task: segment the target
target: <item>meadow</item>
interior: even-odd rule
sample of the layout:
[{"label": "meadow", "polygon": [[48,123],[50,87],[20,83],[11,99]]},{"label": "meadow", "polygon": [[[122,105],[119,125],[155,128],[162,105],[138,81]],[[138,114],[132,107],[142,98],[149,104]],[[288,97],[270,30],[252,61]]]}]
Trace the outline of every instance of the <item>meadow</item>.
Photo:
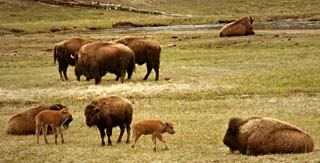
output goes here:
[{"label": "meadow", "polygon": [[[320,127],[320,44],[319,40],[320,30],[256,30],[256,35],[243,37],[222,38],[218,37],[218,30],[180,31],[164,31],[124,33],[114,33],[108,30],[101,32],[75,31],[51,33],[46,30],[60,23],[64,26],[80,23],[71,20],[67,22],[52,19],[48,17],[49,22],[39,25],[38,29],[32,20],[21,27],[26,33],[0,36],[0,130],[0,156],[0,162],[163,162],[302,162],[320,162],[320,139],[319,135]],[[158,41],[162,45],[160,72],[160,81],[154,81],[155,75],[153,71],[146,82],[142,80],[146,71],[145,65],[138,66],[131,80],[127,80],[122,84],[115,81],[115,75],[106,74],[99,85],[94,85],[94,81],[85,81],[83,76],[80,82],[76,81],[73,66],[68,69],[69,81],[59,81],[58,66],[53,64],[53,43],[72,37],[85,37],[100,41],[110,41],[127,35],[147,37]],[[259,156],[245,156],[238,153],[231,154],[222,141],[227,128],[227,123],[231,117],[247,118],[253,116],[267,116],[290,122],[310,134],[316,143],[314,152],[303,154],[278,154]],[[113,146],[101,146],[99,131],[95,128],[90,128],[85,125],[84,107],[96,98],[111,94],[115,94],[129,99],[134,102],[134,110],[133,121],[144,119],[157,119],[173,122],[176,133],[174,135],[164,134],[169,150],[163,150],[164,146],[158,141],[156,153],[152,149],[152,141],[150,136],[143,136],[139,139],[136,150],[124,142],[116,143],[119,132],[119,128],[114,128],[112,138]],[[51,134],[47,137],[50,144],[45,144],[42,136],[38,146],[35,135],[23,136],[11,136],[4,133],[5,126],[10,117],[19,112],[41,104],[53,104],[60,103],[67,105],[75,120],[70,124],[70,128],[64,131],[65,144],[61,144],[58,137],[58,145],[54,145],[54,138]],[[145,21],[151,16],[133,14],[132,19]],[[15,29],[17,24],[24,24],[19,21],[7,23],[13,19],[2,19],[5,25],[12,25]],[[56,7],[70,14],[75,10],[89,10],[85,9],[64,8]],[[120,14],[114,11],[109,11],[103,14]],[[0,10],[0,12],[13,12],[10,10]],[[44,14],[39,14],[39,19],[43,18]],[[89,20],[93,18],[89,16],[84,17]],[[102,12],[96,9],[91,12]],[[232,13],[228,15],[233,18]]]}]

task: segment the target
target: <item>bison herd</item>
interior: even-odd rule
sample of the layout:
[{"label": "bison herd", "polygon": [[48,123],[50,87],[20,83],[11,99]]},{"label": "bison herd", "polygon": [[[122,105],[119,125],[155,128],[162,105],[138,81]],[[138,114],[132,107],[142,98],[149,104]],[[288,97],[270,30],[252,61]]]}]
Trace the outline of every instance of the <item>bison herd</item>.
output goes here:
[{"label": "bison herd", "polygon": [[116,81],[120,78],[122,83],[123,83],[126,73],[128,73],[128,79],[130,79],[135,69],[135,64],[141,65],[146,63],[147,72],[143,80],[147,80],[153,68],[156,74],[155,80],[159,80],[160,53],[161,49],[160,45],[158,42],[148,39],[137,37],[125,37],[112,42],[94,42],[91,40],[83,38],[72,38],[55,44],[54,49],[54,61],[58,60],[59,66],[60,80],[68,80],[67,73],[67,69],[68,65],[75,66],[75,74],[79,82],[80,80],[80,76],[84,75],[87,80],[95,79],[95,84],[100,83],[102,77],[108,72],[116,75]]},{"label": "bison herd", "polygon": [[[156,74],[155,80],[159,80],[159,71],[161,47],[159,43],[149,39],[137,37],[126,37],[110,42],[95,42],[89,39],[77,38],[72,38],[55,44],[54,49],[54,61],[58,60],[59,66],[60,80],[68,80],[67,73],[68,65],[75,66],[75,75],[79,82],[81,75],[85,76],[87,80],[95,79],[95,84],[100,83],[103,76],[108,72],[116,75],[116,80],[124,81],[126,72],[129,80],[135,69],[135,64],[142,65],[146,62],[147,72],[143,80],[147,79],[153,69]],[[314,142],[311,136],[306,133],[302,130],[289,123],[268,117],[251,117],[247,119],[235,118],[230,118],[227,130],[223,139],[223,143],[229,148],[232,153],[238,150],[241,154],[250,155],[260,155],[276,153],[301,153],[312,152],[314,147]],[[5,129],[6,133],[12,135],[24,135],[35,134],[39,145],[39,135],[43,133],[45,143],[48,143],[46,135],[52,133],[55,137],[55,144],[57,144],[58,131],[61,136],[62,144],[64,140],[61,126],[68,129],[69,123],[74,119],[66,106],[61,104],[54,105],[41,105],[16,114],[10,118]],[[110,94],[109,96],[97,98],[84,108],[85,122],[88,127],[96,126],[100,132],[101,140],[101,144],[105,145],[104,138],[106,134],[108,138],[108,145],[112,145],[111,138],[113,127],[120,127],[120,133],[117,142],[121,142],[122,137],[126,129],[127,134],[126,143],[130,143],[131,126],[133,114],[133,105],[128,99]],[[132,148],[134,148],[138,139],[143,135],[152,134],[153,150],[156,150],[156,139],[158,139],[165,145],[165,149],[168,149],[165,141],[162,136],[163,133],[167,133],[174,134],[173,124],[169,122],[165,122],[158,120],[139,120],[132,124],[133,133],[132,136],[133,141]],[[220,37],[250,35],[255,34],[252,27],[253,17],[245,17],[241,19],[225,25],[220,32]]]}]

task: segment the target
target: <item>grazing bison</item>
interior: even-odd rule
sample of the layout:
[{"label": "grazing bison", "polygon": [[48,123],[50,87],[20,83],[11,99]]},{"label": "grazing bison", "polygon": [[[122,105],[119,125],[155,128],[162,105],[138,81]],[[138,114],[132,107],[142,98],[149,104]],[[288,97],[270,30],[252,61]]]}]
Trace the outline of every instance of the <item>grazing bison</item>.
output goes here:
[{"label": "grazing bison", "polygon": [[57,129],[59,129],[59,131],[61,138],[63,144],[64,142],[63,134],[61,126],[63,125],[63,123],[69,119],[72,119],[72,115],[69,112],[67,108],[64,108],[60,110],[44,110],[37,114],[35,118],[36,124],[36,130],[37,144],[39,144],[39,137],[41,129],[42,129],[44,137],[45,143],[48,144],[47,138],[46,137],[48,124],[49,125],[52,127],[54,136],[55,136],[55,144],[57,144]]},{"label": "grazing bison", "polygon": [[[49,106],[47,105],[41,105],[27,110],[22,112],[18,113],[9,119],[8,123],[6,127],[5,131],[7,134],[16,135],[26,135],[35,134],[36,125],[35,118],[38,113],[44,110],[60,110],[67,107],[61,104],[57,104]],[[63,123],[64,128],[68,128],[69,124],[72,120],[73,119],[68,119],[67,121]],[[51,128],[49,128],[49,131],[51,131]]]},{"label": "grazing bison", "polygon": [[128,74],[128,79],[130,79],[133,72],[135,68],[135,61],[134,52],[129,48],[121,44],[115,43],[104,43],[94,42],[96,43],[91,43],[83,46],[79,51],[78,60],[76,64],[75,73],[79,82],[81,74],[82,75],[86,76],[87,80],[95,78],[95,84],[100,83],[102,77],[108,72],[113,73],[117,76],[116,81],[121,77],[122,84],[127,70]]},{"label": "grazing bison", "polygon": [[105,128],[108,138],[108,145],[112,145],[110,138],[112,134],[112,128],[118,126],[120,127],[120,133],[117,143],[121,142],[122,137],[124,133],[125,127],[127,130],[127,138],[126,143],[129,143],[131,126],[133,112],[132,103],[128,100],[124,98],[117,96],[112,95],[106,97],[98,98],[90,104],[86,106],[85,110],[86,122],[87,126],[91,127],[93,126],[97,126],[100,132],[101,140],[102,145],[105,145],[104,136],[105,138]]},{"label": "grazing bison", "polygon": [[173,124],[169,122],[163,122],[159,120],[142,120],[135,122],[133,126],[133,141],[132,148],[136,147],[135,146],[137,141],[141,135],[145,135],[150,134],[152,135],[153,145],[153,150],[156,151],[156,138],[158,138],[165,146],[166,151],[168,148],[165,141],[162,136],[161,134],[168,132],[168,133],[172,134],[176,133],[175,132],[173,128]]},{"label": "grazing bison", "polygon": [[223,26],[223,27],[220,31],[220,37],[238,36],[253,35],[256,33],[253,30],[252,24],[254,20],[253,17],[249,16],[248,16],[233,22],[232,22]]},{"label": "grazing bison", "polygon": [[271,118],[265,117],[261,118],[257,117],[253,117],[245,120],[238,118],[234,118],[230,119],[228,128],[223,141],[226,146],[228,146],[231,152],[236,151],[240,151],[240,153],[248,155],[259,155],[275,153],[302,153],[309,152],[313,151],[314,146],[314,142],[312,138],[307,134],[298,128],[288,123],[278,120]]},{"label": "grazing bison", "polygon": [[143,80],[147,80],[148,77],[153,69],[155,70],[156,76],[155,80],[159,80],[159,76],[160,56],[161,48],[159,43],[155,41],[143,38],[135,37],[125,37],[115,41],[116,43],[120,43],[125,45],[132,49],[134,52],[135,56],[135,60],[138,65],[142,65],[142,64],[146,63],[147,68],[147,72]]},{"label": "grazing bison", "polygon": [[[58,59],[59,67],[60,80],[68,80],[67,73],[68,64],[69,65],[74,66],[76,62],[76,56],[80,48],[84,45],[92,42],[91,40],[82,38],[70,38],[72,39],[65,40],[54,45],[54,62],[55,64]],[[63,71],[63,75],[62,74]]]}]

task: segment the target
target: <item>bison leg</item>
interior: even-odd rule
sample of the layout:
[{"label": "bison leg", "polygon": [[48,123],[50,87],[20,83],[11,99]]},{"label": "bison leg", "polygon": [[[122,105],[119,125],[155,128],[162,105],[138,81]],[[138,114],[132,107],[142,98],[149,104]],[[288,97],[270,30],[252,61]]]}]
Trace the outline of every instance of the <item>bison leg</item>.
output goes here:
[{"label": "bison leg", "polygon": [[112,144],[111,140],[112,130],[112,126],[111,128],[107,128],[108,144],[110,147]]},{"label": "bison leg", "polygon": [[154,68],[156,75],[155,81],[156,79],[156,82],[159,78],[159,68],[160,67],[156,66]]},{"label": "bison leg", "polygon": [[147,79],[150,74],[152,70],[152,65],[149,63],[146,64],[147,68],[147,72],[143,80],[147,80]]},{"label": "bison leg", "polygon": [[67,66],[63,69],[63,73],[66,81],[67,80],[68,80],[67,74],[67,70],[68,66]]},{"label": "bison leg", "polygon": [[41,127],[42,126],[38,125],[36,127],[36,134],[37,140],[37,144],[39,144],[39,138]]},{"label": "bison leg", "polygon": [[165,150],[168,150],[168,148],[165,141],[162,136],[163,135],[157,134],[156,136],[165,146]]},{"label": "bison leg", "polygon": [[55,143],[57,146],[57,138],[58,134],[57,131],[57,127],[56,126],[52,126],[53,132],[55,139]]},{"label": "bison leg", "polygon": [[129,67],[127,69],[128,79],[131,79],[131,77],[133,73],[133,68]]},{"label": "bison leg", "polygon": [[124,134],[125,126],[126,125],[123,124],[119,125],[120,130],[120,134],[118,138],[118,141],[116,142],[120,143],[123,135]]},{"label": "bison leg", "polygon": [[64,139],[62,130],[61,126],[57,129],[59,129],[60,136],[61,138],[61,142],[64,143]]},{"label": "bison leg", "polygon": [[153,150],[156,151],[156,136],[154,135],[152,135],[153,146]]},{"label": "bison leg", "polygon": [[45,143],[48,144],[47,137],[46,139],[47,131],[47,125],[44,125],[43,128],[43,132]]},{"label": "bison leg", "polygon": [[99,128],[99,130],[101,138],[101,143],[103,147],[105,145],[104,136],[105,138],[105,133],[104,128]]},{"label": "bison leg", "polygon": [[130,142],[130,136],[131,128],[130,124],[126,123],[125,126],[126,124],[127,134],[127,138],[126,143],[129,144]]},{"label": "bison leg", "polygon": [[[59,64],[59,68],[60,80],[64,81],[62,80],[68,80],[67,76],[67,72],[65,71],[67,71],[68,63],[66,61],[62,60],[58,60]],[[62,71],[64,75],[64,76],[63,78]]]},{"label": "bison leg", "polygon": [[101,81],[101,76],[99,75],[98,74],[95,78],[95,84],[99,84]]},{"label": "bison leg", "polygon": [[133,140],[132,148],[134,148],[138,139],[140,138],[141,134],[140,133],[136,133],[134,130],[132,138]]}]

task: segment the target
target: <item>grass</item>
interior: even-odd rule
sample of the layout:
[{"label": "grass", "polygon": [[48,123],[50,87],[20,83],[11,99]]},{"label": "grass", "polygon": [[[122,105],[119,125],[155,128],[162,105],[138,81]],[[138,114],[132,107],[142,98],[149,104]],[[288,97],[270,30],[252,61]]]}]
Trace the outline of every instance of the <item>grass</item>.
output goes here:
[{"label": "grass", "polygon": [[[256,36],[227,38],[219,38],[217,30],[203,31],[149,32],[117,34],[108,32],[104,33],[81,34],[77,33],[57,34],[34,34],[18,36],[3,37],[0,41],[0,109],[0,128],[4,129],[6,124],[10,117],[18,112],[43,103],[47,104],[60,103],[66,104],[70,109],[74,117],[69,129],[64,131],[66,144],[53,145],[53,136],[48,136],[49,145],[45,145],[42,138],[39,146],[35,142],[35,136],[10,136],[0,132],[1,157],[0,162],[294,162],[320,162],[319,148],[320,142],[318,135],[320,128],[320,104],[319,100],[320,84],[319,67],[320,59],[318,53],[320,45],[318,40],[320,33],[315,30],[258,31]],[[52,46],[55,42],[78,35],[102,41],[107,41],[127,35],[147,36],[160,42],[162,46],[161,61],[160,81],[154,82],[154,71],[146,82],[142,80],[146,70],[144,66],[137,66],[137,70],[131,81],[127,81],[123,84],[114,81],[115,76],[108,74],[104,77],[101,84],[96,86],[93,81],[87,82],[82,78],[81,82],[75,81],[74,68],[70,66],[68,70],[70,81],[60,82],[57,67],[53,65]],[[229,118],[237,116],[245,118],[252,116],[268,116],[287,121],[299,127],[311,135],[315,141],[315,151],[307,154],[279,154],[253,157],[229,153],[227,147],[222,142]],[[158,152],[152,152],[152,142],[150,137],[144,136],[139,140],[137,149],[133,149],[124,143],[115,144],[120,129],[115,128],[112,136],[113,146],[101,147],[99,134],[97,128],[89,128],[85,125],[84,108],[92,99],[109,94],[115,94],[128,98],[134,102],[134,121],[142,119],[159,119],[173,122],[176,131],[176,135],[164,135],[169,147],[169,151],[163,151],[163,145],[158,141]]]},{"label": "grass", "polygon": [[174,0],[166,1],[133,1],[123,0],[119,1],[111,0],[100,0],[101,3],[112,3],[135,7],[139,9],[153,10],[157,10],[184,15],[179,17],[162,16],[139,14],[135,13],[106,10],[94,10],[86,8],[74,7],[64,7],[39,3],[36,1],[29,1],[14,0],[10,1],[5,1],[0,4],[0,35],[9,34],[47,33],[58,28],[61,32],[80,31],[86,31],[92,29],[111,28],[113,23],[126,21],[142,25],[162,24],[165,25],[190,24],[202,24],[215,23],[219,20],[234,20],[244,16],[254,16],[257,21],[262,21],[290,19],[320,20],[319,4],[315,1],[310,0],[300,1],[289,1],[263,0],[255,2],[240,0],[229,3],[217,0],[193,1]]}]

